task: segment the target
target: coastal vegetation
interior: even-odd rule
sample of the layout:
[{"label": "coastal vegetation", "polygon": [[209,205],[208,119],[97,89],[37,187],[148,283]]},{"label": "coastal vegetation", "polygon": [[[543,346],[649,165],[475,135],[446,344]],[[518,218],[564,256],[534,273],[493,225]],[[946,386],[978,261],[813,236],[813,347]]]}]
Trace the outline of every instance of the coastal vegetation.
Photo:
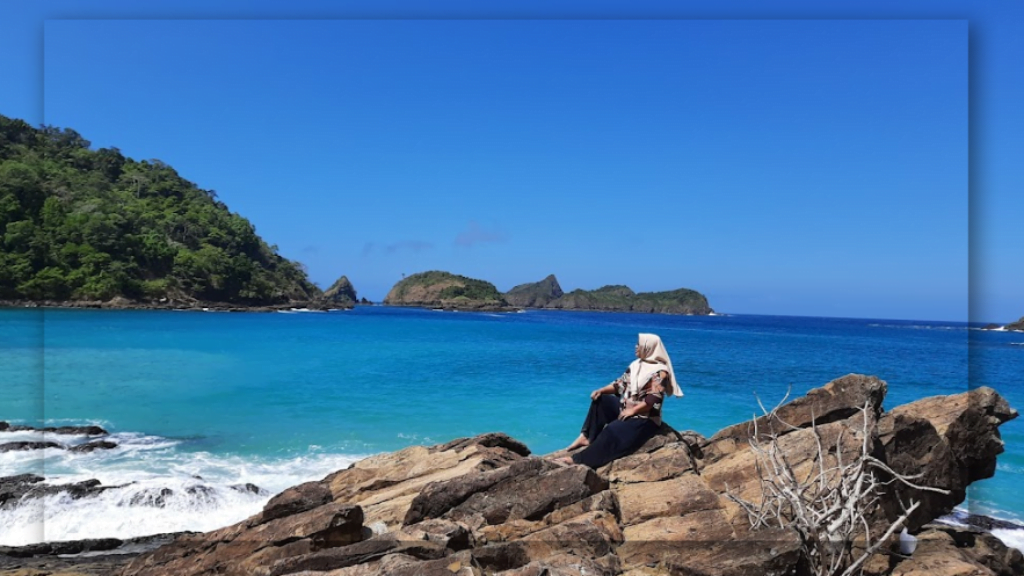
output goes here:
[{"label": "coastal vegetation", "polygon": [[713,312],[704,295],[691,289],[683,288],[671,291],[636,293],[626,285],[611,285],[592,290],[577,289],[564,294],[554,275],[550,275],[540,282],[516,286],[505,295],[511,304],[525,307],[579,310],[675,314],[707,315]]},{"label": "coastal vegetation", "polygon": [[301,264],[286,259],[257,235],[255,228],[246,218],[231,212],[212,190],[202,189],[159,160],[137,160],[124,156],[117,148],[90,149],[90,143],[74,130],[49,127],[34,128],[23,121],[0,116],[0,299],[19,301],[104,301],[119,297],[134,301],[210,301],[252,306],[311,300],[321,292],[308,279]]},{"label": "coastal vegetation", "polygon": [[488,282],[442,271],[428,271],[410,275],[395,284],[384,299],[384,304],[396,306],[413,306],[464,309],[491,309],[508,308],[508,303],[494,285]]}]

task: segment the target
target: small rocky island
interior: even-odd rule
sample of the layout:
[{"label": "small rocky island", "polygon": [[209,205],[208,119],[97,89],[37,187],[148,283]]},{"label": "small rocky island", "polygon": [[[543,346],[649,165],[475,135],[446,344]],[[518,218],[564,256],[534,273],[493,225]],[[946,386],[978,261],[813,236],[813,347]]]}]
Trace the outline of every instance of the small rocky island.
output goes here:
[{"label": "small rocky island", "polygon": [[1016,331],[1024,331],[1024,317],[1020,318],[1020,319],[1005,326],[1005,330]]},{"label": "small rocky island", "polygon": [[[749,510],[739,502],[759,502],[765,492],[764,457],[757,449],[769,430],[797,478],[813,478],[823,461],[830,471],[840,455],[845,463],[867,455],[897,475],[914,475],[916,486],[872,481],[877,504],[864,506],[863,524],[882,545],[864,557],[863,573],[872,576],[1010,576],[1024,573],[1024,556],[984,530],[935,522],[965,500],[968,484],[995,474],[997,455],[1004,451],[998,427],[1018,416],[1002,396],[986,387],[955,395],[926,398],[885,411],[886,383],[875,377],[850,374],[811,391],[757,420],[729,426],[709,438],[663,425],[660,433],[635,453],[596,470],[554,461],[560,453],[537,457],[523,443],[498,432],[370,457],[315,481],[292,487],[273,497],[260,512],[236,524],[207,533],[182,533],[154,550],[115,556],[56,556],[55,546],[0,550],[0,574],[117,574],[121,576],[372,576],[620,576],[702,575],[713,576],[807,575],[809,538],[791,525],[752,526]],[[918,543],[913,553],[900,552],[899,519]],[[840,500],[838,510],[850,509],[850,501]]]},{"label": "small rocky island", "polygon": [[429,271],[409,275],[394,285],[385,298],[383,304],[391,306],[401,306],[422,307],[449,310],[493,311],[507,311],[514,310],[494,285],[488,282],[442,271]]}]

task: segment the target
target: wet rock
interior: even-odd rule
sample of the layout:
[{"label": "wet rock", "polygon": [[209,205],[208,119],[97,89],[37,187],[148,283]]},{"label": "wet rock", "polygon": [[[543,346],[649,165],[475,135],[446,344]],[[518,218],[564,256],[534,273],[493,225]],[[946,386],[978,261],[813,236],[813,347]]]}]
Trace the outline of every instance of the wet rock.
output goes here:
[{"label": "wet rock", "polygon": [[19,441],[0,444],[0,453],[6,452],[36,450],[51,448],[65,449],[65,445],[50,441]]},{"label": "wet rock", "polygon": [[117,447],[116,443],[109,441],[104,440],[100,441],[95,441],[71,447],[67,450],[71,452],[82,453],[88,453],[97,450],[109,450]]}]

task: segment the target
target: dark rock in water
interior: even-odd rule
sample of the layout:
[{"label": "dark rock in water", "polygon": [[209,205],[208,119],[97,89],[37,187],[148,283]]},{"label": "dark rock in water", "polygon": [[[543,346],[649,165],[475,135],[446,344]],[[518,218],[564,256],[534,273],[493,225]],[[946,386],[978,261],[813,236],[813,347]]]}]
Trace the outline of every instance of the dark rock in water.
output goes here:
[{"label": "dark rock in water", "polygon": [[41,428],[25,425],[12,425],[5,421],[0,421],[0,431],[8,431],[12,432],[21,431],[32,431],[45,432],[70,435],[106,435],[109,433],[101,427],[92,425],[88,426],[77,426],[45,427]]},{"label": "dark rock in water", "polygon": [[990,324],[987,324],[980,329],[985,330],[998,330],[1002,328],[1002,326],[998,324],[992,323],[988,323]]},{"label": "dark rock in water", "polygon": [[370,306],[375,305],[370,301],[364,297],[363,297],[359,299],[359,304],[362,305]]},{"label": "dark rock in water", "polygon": [[44,481],[44,477],[33,474],[21,474],[21,475],[5,477],[0,478],[0,509],[9,501],[16,502],[32,489],[33,485],[37,484]]},{"label": "dark rock in water", "polygon": [[1016,331],[1024,331],[1024,317],[1020,318],[1020,319],[1005,326],[1005,330]]},{"label": "dark rock in water", "polygon": [[95,441],[80,445],[74,446],[68,449],[70,452],[83,453],[88,453],[98,449],[105,450],[118,447],[116,443],[109,441],[103,440],[101,441]]},{"label": "dark rock in water", "polygon": [[110,551],[120,546],[125,542],[115,538],[104,538],[100,539],[90,539],[71,541],[47,542],[18,547],[0,547],[0,554],[15,557],[28,557],[42,555],[67,555],[95,551]]},{"label": "dark rock in water", "polygon": [[62,427],[47,427],[39,429],[41,431],[59,434],[76,435],[108,435],[108,432],[104,429],[98,426],[66,426]]},{"label": "dark rock in water", "polygon": [[55,442],[45,441],[21,441],[19,442],[12,442],[0,444],[0,453],[14,451],[22,451],[52,448],[65,449],[64,445]]},{"label": "dark rock in water", "polygon": [[229,486],[230,489],[235,490],[241,492],[246,492],[254,494],[265,494],[266,491],[254,484],[250,483],[246,483],[243,485],[233,485]]},{"label": "dark rock in water", "polygon": [[56,576],[108,576],[115,573],[141,553],[149,552],[172,541],[177,537],[192,533],[173,533],[126,539],[106,538],[44,543],[15,547],[0,546],[0,574],[16,576],[42,576],[50,573]]},{"label": "dark rock in water", "polygon": [[148,506],[160,508],[165,507],[167,498],[173,495],[174,491],[169,488],[162,488],[158,490],[149,490],[133,495],[129,502],[133,506]]}]

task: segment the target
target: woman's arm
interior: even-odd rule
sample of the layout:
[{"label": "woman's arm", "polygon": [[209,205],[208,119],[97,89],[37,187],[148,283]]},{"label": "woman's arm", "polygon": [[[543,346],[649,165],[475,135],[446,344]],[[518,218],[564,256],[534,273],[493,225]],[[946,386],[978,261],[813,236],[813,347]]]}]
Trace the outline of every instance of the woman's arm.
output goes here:
[{"label": "woman's arm", "polygon": [[612,394],[616,393],[615,381],[601,388],[595,390],[591,392],[590,396],[592,400],[597,400],[598,397],[605,394]]}]

